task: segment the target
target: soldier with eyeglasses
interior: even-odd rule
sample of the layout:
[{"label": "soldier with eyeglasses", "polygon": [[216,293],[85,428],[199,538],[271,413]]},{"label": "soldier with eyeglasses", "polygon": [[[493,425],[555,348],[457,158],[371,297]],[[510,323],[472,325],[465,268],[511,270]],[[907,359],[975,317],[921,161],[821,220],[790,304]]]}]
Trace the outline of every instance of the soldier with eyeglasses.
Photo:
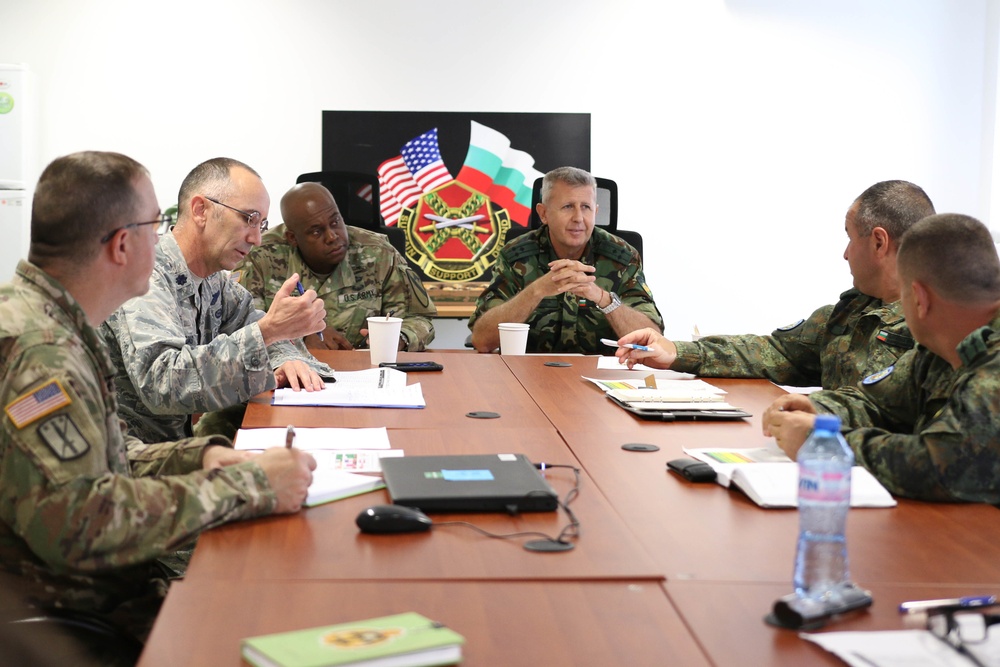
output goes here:
[{"label": "soldier with eyeglasses", "polygon": [[[325,314],[323,303],[311,289],[301,296],[296,294],[297,274],[286,279],[266,313],[256,309],[252,295],[228,274],[261,240],[261,233],[267,229],[270,198],[258,174],[247,165],[229,158],[214,158],[195,167],[182,182],[178,197],[178,224],[160,239],[148,294],[123,304],[108,320],[102,329],[117,369],[115,382],[122,415],[132,432],[145,442],[216,433],[232,436],[241,423],[246,401],[256,394],[279,387],[310,391],[321,389],[333,370],[289,341],[323,330]],[[203,414],[196,431],[192,429],[192,414]]]}]

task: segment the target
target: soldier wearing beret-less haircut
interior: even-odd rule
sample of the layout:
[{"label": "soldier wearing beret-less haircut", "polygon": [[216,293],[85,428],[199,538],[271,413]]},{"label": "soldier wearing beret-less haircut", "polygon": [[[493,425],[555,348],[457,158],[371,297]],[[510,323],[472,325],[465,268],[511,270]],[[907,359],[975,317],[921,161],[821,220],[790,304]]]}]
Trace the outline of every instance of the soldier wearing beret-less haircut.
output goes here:
[{"label": "soldier wearing beret-less haircut", "polygon": [[802,396],[782,397],[764,412],[764,429],[789,456],[795,457],[818,412],[839,414],[858,464],[867,467],[893,494],[924,500],[1000,503],[1000,262],[990,231],[974,218],[956,214],[933,215],[917,223],[902,238],[898,259],[902,307],[918,346],[891,365],[854,386]]},{"label": "soldier wearing beret-less haircut", "polygon": [[205,412],[193,434],[233,436],[241,423],[246,402],[256,394],[283,386],[310,391],[324,388],[322,376],[332,376],[332,369],[288,341],[322,330],[324,310],[314,291],[292,298],[298,276],[289,276],[266,313],[255,309],[253,297],[228,274],[259,242],[266,227],[270,198],[258,174],[243,163],[227,158],[214,158],[195,167],[183,181],[178,196],[179,216],[177,226],[161,238],[148,293],[129,301],[109,317],[102,330],[117,369],[116,384],[121,411],[131,433],[148,443],[191,435],[191,416]]},{"label": "soldier wearing beret-less haircut", "polygon": [[853,276],[854,288],[841,294],[838,304],[820,307],[807,318],[780,328],[768,335],[732,335],[706,336],[695,342],[671,341],[652,331],[635,331],[619,340],[623,343],[636,343],[653,348],[650,352],[620,348],[616,354],[631,367],[635,363],[711,377],[740,377],[765,378],[782,385],[817,386],[827,389],[853,385],[866,376],[886,366],[913,347],[914,342],[905,321],[899,301],[899,290],[896,272],[896,255],[902,233],[922,218],[934,213],[933,204],[921,188],[905,181],[883,181],[870,187],[852,203],[844,222],[849,241],[844,253]]},{"label": "soldier wearing beret-less haircut", "polygon": [[230,441],[218,436],[147,445],[130,436],[118,416],[111,361],[96,327],[127,299],[147,292],[162,218],[147,170],[130,158],[116,153],[82,152],[57,159],[44,170],[34,193],[29,258],[19,263],[13,281],[0,287],[0,400],[5,407],[0,435],[0,567],[12,574],[27,600],[37,608],[59,608],[99,614],[126,627],[140,640],[147,634],[168,584],[157,559],[191,542],[201,531],[227,521],[298,510],[305,499],[315,461],[306,452],[280,447],[254,457],[232,449]]},{"label": "soldier wearing beret-less haircut", "polygon": [[234,275],[253,295],[258,308],[267,309],[288,276],[298,273],[305,290],[313,289],[326,308],[326,326],[322,340],[316,335],[306,336],[305,343],[309,348],[330,349],[352,349],[366,345],[367,317],[392,315],[403,319],[398,346],[400,350],[422,351],[433,341],[435,333],[430,318],[438,313],[418,277],[385,235],[346,225],[334,197],[319,183],[307,182],[293,186],[281,199],[282,224],[264,235],[260,244],[238,265]]},{"label": "soldier wearing beret-less haircut", "polygon": [[595,178],[586,171],[571,167],[559,167],[544,176],[540,202],[536,208],[542,223],[541,228],[520,236],[503,248],[493,268],[494,278],[477,300],[476,309],[469,321],[472,344],[478,352],[491,352],[499,346],[498,324],[504,322],[527,322],[529,326],[527,352],[575,352],[589,354],[609,353],[609,349],[600,342],[601,338],[617,338],[640,327],[661,330],[662,319],[645,280],[638,252],[623,240],[595,226],[597,207]]}]

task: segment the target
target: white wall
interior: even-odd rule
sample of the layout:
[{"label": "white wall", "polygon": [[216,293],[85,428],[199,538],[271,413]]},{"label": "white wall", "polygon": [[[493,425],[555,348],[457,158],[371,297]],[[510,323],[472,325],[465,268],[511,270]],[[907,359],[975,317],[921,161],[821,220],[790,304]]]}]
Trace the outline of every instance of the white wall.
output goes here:
[{"label": "white wall", "polygon": [[987,220],[992,202],[997,63],[996,0],[676,0],[558,1],[382,0],[189,0],[152,4],[113,0],[0,0],[0,62],[26,62],[36,72],[41,95],[41,162],[78,149],[119,150],[148,165],[163,208],[173,203],[180,180],[195,163],[218,154],[236,157],[260,170],[275,202],[299,173],[320,169],[321,110],[446,110],[591,112],[593,172],[619,181],[621,225],[644,233],[648,277],[673,337],[687,338],[696,323],[703,332],[765,332],[804,316],[850,286],[842,218],[853,198],[875,181],[899,177],[923,185],[941,211],[961,211]]}]

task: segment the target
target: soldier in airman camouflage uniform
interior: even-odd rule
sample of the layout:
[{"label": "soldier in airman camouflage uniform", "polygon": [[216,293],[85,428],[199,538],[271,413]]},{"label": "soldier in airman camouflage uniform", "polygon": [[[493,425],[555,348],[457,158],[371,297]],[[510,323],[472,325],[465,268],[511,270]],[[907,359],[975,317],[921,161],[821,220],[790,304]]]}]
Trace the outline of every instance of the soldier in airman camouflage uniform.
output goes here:
[{"label": "soldier in airman camouflage uniform", "polygon": [[116,381],[120,411],[132,434],[149,443],[191,435],[191,415],[205,412],[199,433],[233,435],[242,421],[243,404],[256,394],[282,386],[312,390],[324,387],[322,376],[330,376],[333,370],[288,341],[322,328],[323,305],[310,290],[304,297],[290,298],[296,282],[286,280],[280,298],[273,301],[267,313],[255,309],[253,297],[227,273],[260,241],[261,227],[265,229],[269,198],[257,173],[242,163],[223,157],[200,164],[185,179],[180,190],[179,224],[160,241],[148,294],[127,302],[101,327],[117,370]]},{"label": "soldier in airman camouflage uniform", "polygon": [[438,313],[416,273],[382,234],[346,225],[333,196],[320,183],[301,183],[290,189],[281,200],[283,224],[267,232],[260,243],[237,267],[234,276],[253,295],[257,309],[268,309],[275,294],[290,275],[299,274],[304,289],[315,291],[326,307],[326,327],[322,341],[315,335],[306,336],[307,346],[325,349],[352,349],[366,346],[367,317],[392,315],[402,319],[399,350],[422,351],[434,338],[434,328],[430,318]]},{"label": "soldier in airman camouflage uniform", "polygon": [[502,322],[526,322],[530,325],[527,352],[575,352],[589,354],[609,353],[610,349],[600,342],[601,338],[616,339],[639,326],[662,328],[662,319],[644,277],[639,253],[623,240],[594,226],[596,210],[596,182],[587,171],[563,166],[548,173],[543,179],[542,202],[536,205],[543,227],[518,237],[503,248],[493,268],[494,278],[477,300],[476,309],[469,321],[473,345],[479,352],[491,352],[499,345],[498,324]]},{"label": "soldier in airman camouflage uniform", "polygon": [[903,310],[919,345],[883,370],[864,379],[859,385],[802,396],[782,397],[765,411],[764,432],[774,436],[784,451],[794,457],[811,428],[817,411],[839,414],[857,462],[870,470],[890,491],[898,495],[925,500],[1000,503],[1000,264],[991,234],[985,226],[969,216],[948,214],[931,216],[917,223],[904,236],[898,253]]},{"label": "soldier in airman camouflage uniform", "polygon": [[901,310],[896,269],[896,251],[902,234],[921,218],[934,213],[933,205],[921,188],[905,181],[886,181],[871,186],[854,201],[846,216],[845,225],[849,241],[844,257],[848,260],[856,287],[841,294],[838,303],[818,308],[809,318],[776,330],[769,335],[706,336],[695,342],[671,341],[653,332],[636,331],[623,338],[622,342],[651,346],[652,352],[619,349],[618,357],[652,366],[693,373],[705,377],[739,377],[766,378],[778,384],[831,389],[855,384],[868,375],[894,362],[914,345]]},{"label": "soldier in airman camouflage uniform", "polygon": [[0,399],[6,407],[0,437],[0,567],[12,574],[20,593],[37,608],[61,608],[102,615],[130,629],[140,639],[147,633],[167,587],[166,571],[155,560],[190,542],[201,530],[232,520],[297,510],[304,499],[315,463],[307,453],[279,447],[255,458],[234,450],[225,438],[190,439],[146,445],[131,437],[118,417],[111,362],[95,326],[124,301],[147,290],[161,216],[147,171],[135,161],[120,154],[87,152],[59,158],[45,169],[35,191],[32,216],[32,241],[28,261],[19,261],[13,281],[0,286]]}]

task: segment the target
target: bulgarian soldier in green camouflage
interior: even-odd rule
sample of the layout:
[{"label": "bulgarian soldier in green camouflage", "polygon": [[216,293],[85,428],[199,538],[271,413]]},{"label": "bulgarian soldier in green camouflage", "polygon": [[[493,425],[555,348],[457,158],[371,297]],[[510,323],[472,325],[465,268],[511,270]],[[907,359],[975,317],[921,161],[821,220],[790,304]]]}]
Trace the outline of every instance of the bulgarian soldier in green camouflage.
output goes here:
[{"label": "bulgarian soldier in green camouflage", "polygon": [[255,456],[233,450],[227,438],[214,437],[145,445],[129,435],[117,414],[113,367],[96,326],[126,300],[147,291],[160,227],[163,221],[147,170],[129,157],[113,153],[84,152],[57,159],[44,170],[34,193],[29,259],[18,264],[13,281],[0,286],[0,399],[5,407],[0,443],[0,567],[11,574],[20,594],[38,609],[57,609],[96,614],[122,625],[142,640],[148,632],[168,584],[157,559],[191,542],[201,531],[228,521],[300,509],[316,464],[308,453],[280,447]]},{"label": "bulgarian soldier in green camouflage", "polygon": [[505,322],[527,322],[530,326],[526,348],[528,352],[571,352],[600,355],[609,351],[600,338],[617,338],[640,327],[662,329],[662,319],[645,280],[638,252],[622,239],[595,227],[596,201],[596,181],[587,171],[562,166],[545,175],[537,211],[543,223],[541,228],[520,236],[503,248],[493,268],[494,278],[477,300],[476,309],[469,321],[472,344],[478,352],[491,352],[499,346],[498,324]]},{"label": "bulgarian soldier in green camouflage", "polygon": [[268,309],[274,297],[289,275],[298,274],[304,290],[313,290],[326,307],[326,327],[321,338],[312,334],[304,339],[307,347],[323,349],[352,349],[366,346],[367,317],[391,315],[402,318],[399,350],[422,351],[434,340],[435,332],[430,318],[438,313],[417,275],[390,243],[385,235],[346,225],[332,194],[322,184],[308,182],[295,185],[281,199],[281,212],[284,223],[264,235],[260,244],[238,265],[234,277],[253,294],[258,309]]},{"label": "bulgarian soldier in green camouflage", "polygon": [[695,342],[671,341],[652,331],[635,331],[618,341],[651,347],[648,351],[620,348],[616,354],[631,367],[636,363],[709,377],[766,378],[778,384],[829,389],[856,384],[864,377],[891,364],[915,345],[901,310],[895,258],[901,235],[921,218],[934,214],[933,204],[921,188],[905,181],[884,181],[871,186],[855,200],[846,215],[845,226],[849,241],[844,254],[854,279],[854,288],[841,294],[837,304],[820,307],[806,319],[778,329],[768,335],[706,336]]},{"label": "bulgarian soldier in green camouflage", "polygon": [[257,245],[266,227],[270,198],[258,174],[247,165],[228,158],[214,158],[195,167],[183,181],[178,197],[179,216],[176,228],[165,234],[157,248],[156,261],[148,293],[125,303],[101,328],[117,370],[116,385],[121,412],[132,434],[149,443],[192,435],[191,415],[205,412],[193,433],[234,435],[241,423],[246,402],[256,394],[283,386],[310,391],[325,388],[323,377],[331,377],[333,370],[290,342],[322,328],[325,309],[313,290],[295,297],[296,276],[288,276],[266,313],[256,308],[252,296],[227,273]]},{"label": "bulgarian soldier in green camouflage", "polygon": [[902,309],[919,345],[891,365],[854,386],[802,396],[792,395],[777,400],[764,414],[764,433],[774,436],[779,446],[793,459],[811,428],[817,411],[839,415],[858,464],[867,467],[893,494],[928,501],[961,501],[1000,504],[1000,262],[990,231],[976,219],[956,214],[931,215],[913,226],[903,237],[898,254]]}]

